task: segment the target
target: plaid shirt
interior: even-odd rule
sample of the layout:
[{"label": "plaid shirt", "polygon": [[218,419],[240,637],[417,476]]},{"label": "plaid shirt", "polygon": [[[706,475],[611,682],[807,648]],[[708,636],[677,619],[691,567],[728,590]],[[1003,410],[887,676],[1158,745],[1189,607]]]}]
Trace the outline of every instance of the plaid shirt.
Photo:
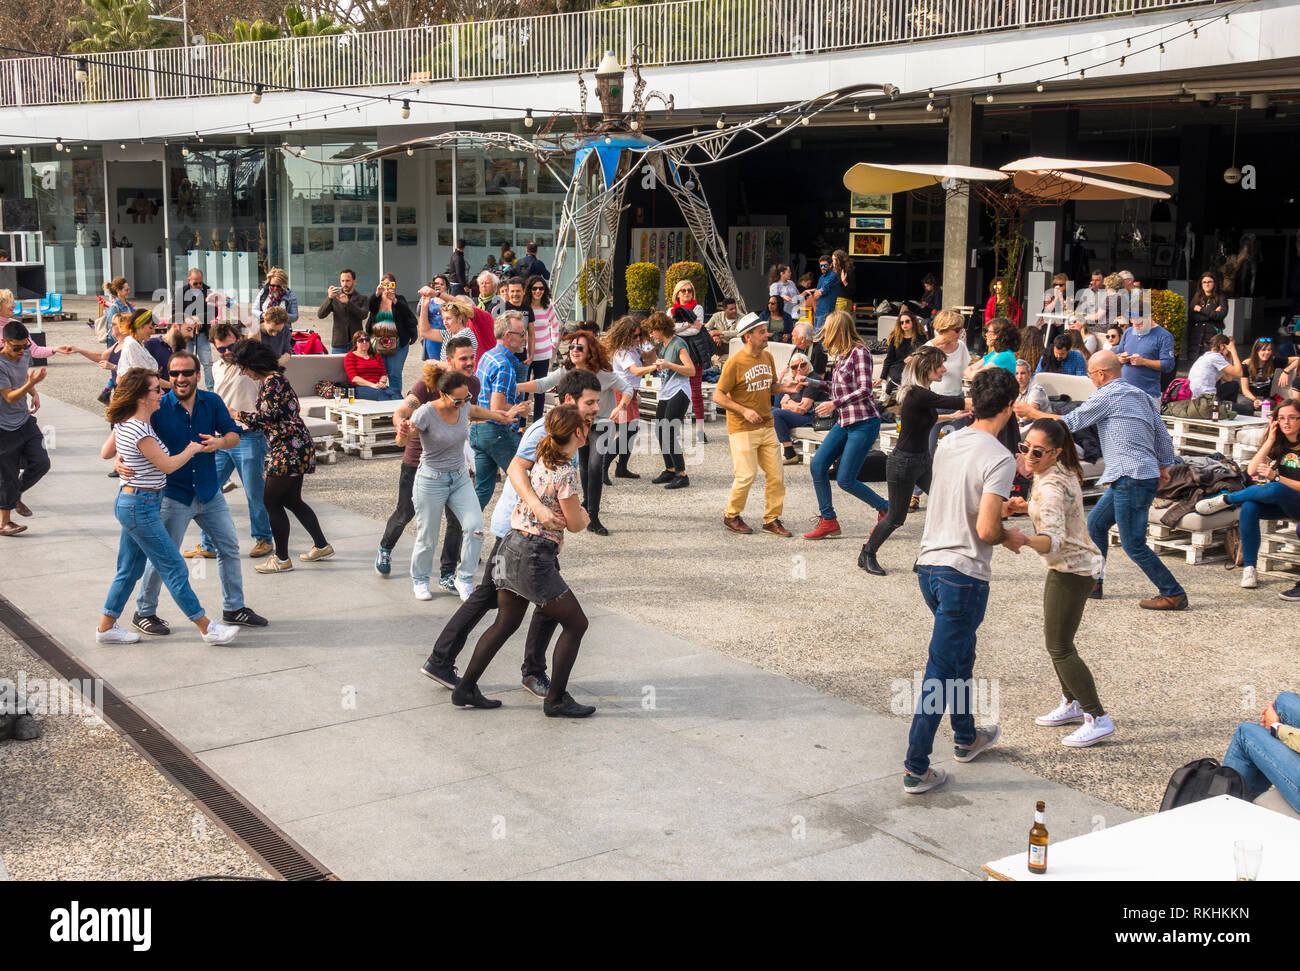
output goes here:
[{"label": "plaid shirt", "polygon": [[477,403],[482,408],[491,408],[491,397],[493,392],[498,392],[505,396],[507,404],[515,405],[520,399],[516,384],[515,356],[504,345],[498,344],[480,358],[476,372],[481,384],[481,388]]},{"label": "plaid shirt", "polygon": [[1098,484],[1105,485],[1124,477],[1142,480],[1158,479],[1161,468],[1174,464],[1175,456],[1172,440],[1154,399],[1140,389],[1122,380],[1112,380],[1084,400],[1079,407],[1063,416],[1062,420],[1071,433],[1096,425],[1106,468]]},{"label": "plaid shirt", "polygon": [[872,395],[872,356],[863,343],[857,345],[836,363],[831,380],[831,396],[836,407],[838,424],[845,428],[865,420],[879,417],[879,413]]}]

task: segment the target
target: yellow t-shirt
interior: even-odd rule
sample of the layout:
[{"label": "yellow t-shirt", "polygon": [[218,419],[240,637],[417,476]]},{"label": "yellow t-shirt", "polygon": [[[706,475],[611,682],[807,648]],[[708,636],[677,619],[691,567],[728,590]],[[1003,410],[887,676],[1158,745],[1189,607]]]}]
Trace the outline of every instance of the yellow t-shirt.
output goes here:
[{"label": "yellow t-shirt", "polygon": [[728,433],[753,431],[773,425],[771,412],[772,393],[776,382],[776,371],[773,356],[766,350],[756,357],[745,347],[728,357],[717,385],[718,389],[742,407],[752,409],[760,415],[759,424],[752,424],[736,413],[727,410]]}]

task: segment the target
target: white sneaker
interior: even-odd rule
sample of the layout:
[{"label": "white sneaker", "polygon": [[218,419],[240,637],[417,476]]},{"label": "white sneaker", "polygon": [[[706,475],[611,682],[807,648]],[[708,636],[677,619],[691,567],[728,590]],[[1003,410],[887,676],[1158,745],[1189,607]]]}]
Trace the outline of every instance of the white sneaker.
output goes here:
[{"label": "white sneaker", "polygon": [[1113,734],[1115,730],[1109,715],[1104,715],[1099,718],[1095,719],[1090,715],[1084,714],[1084,724],[1062,740],[1062,744],[1068,747],[1088,747]]},{"label": "white sneaker", "polygon": [[458,576],[454,581],[455,588],[462,602],[467,601],[474,591],[475,588],[473,582],[467,581],[462,581]]},{"label": "white sneaker", "polygon": [[141,638],[139,634],[127,631],[122,628],[115,622],[108,631],[96,631],[96,643],[129,644],[138,642]]},{"label": "white sneaker", "polygon": [[1254,589],[1258,587],[1257,568],[1252,566],[1245,566],[1243,570],[1240,586],[1245,589]]},{"label": "white sneaker", "polygon": [[413,588],[415,600],[428,601],[433,599],[433,595],[430,591],[428,582],[413,582]]},{"label": "white sneaker", "polygon": [[210,620],[207,632],[201,636],[207,644],[225,645],[233,641],[238,633],[238,627],[231,625],[226,625]]},{"label": "white sneaker", "polygon": [[1207,516],[1230,507],[1224,492],[1219,494],[1196,502],[1195,510],[1199,515]]},{"label": "white sneaker", "polygon": [[1077,701],[1067,702],[1063,696],[1058,707],[1049,713],[1035,718],[1035,725],[1050,727],[1084,721],[1085,713]]}]

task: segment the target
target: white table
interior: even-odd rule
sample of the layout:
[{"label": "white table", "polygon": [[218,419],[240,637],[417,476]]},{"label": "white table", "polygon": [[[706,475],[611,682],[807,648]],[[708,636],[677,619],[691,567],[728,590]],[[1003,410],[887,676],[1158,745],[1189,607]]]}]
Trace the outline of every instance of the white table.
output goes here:
[{"label": "white table", "polygon": [[1235,881],[1234,842],[1249,839],[1264,845],[1258,880],[1300,880],[1300,822],[1282,814],[1230,796],[1219,796],[1163,813],[1158,813],[1061,842],[1051,841],[1050,804],[1048,808],[1049,847],[1046,874],[1032,874],[1027,867],[1027,846],[1031,814],[1026,814],[1023,845],[1015,854],[985,864],[981,869],[994,880],[1081,881],[1098,880]]},{"label": "white table", "polygon": [[325,408],[325,418],[339,424],[340,446],[344,452],[357,452],[362,459],[372,458],[374,446],[396,445],[396,429],[393,425],[392,418],[401,401],[380,401],[358,400],[350,403],[345,399],[328,399]]},{"label": "white table", "polygon": [[1217,422],[1198,418],[1185,418],[1163,415],[1163,419],[1169,427],[1176,453],[1187,455],[1219,453],[1229,457],[1233,457],[1233,446],[1239,433],[1243,430],[1268,425],[1261,417],[1237,417],[1231,420]]}]

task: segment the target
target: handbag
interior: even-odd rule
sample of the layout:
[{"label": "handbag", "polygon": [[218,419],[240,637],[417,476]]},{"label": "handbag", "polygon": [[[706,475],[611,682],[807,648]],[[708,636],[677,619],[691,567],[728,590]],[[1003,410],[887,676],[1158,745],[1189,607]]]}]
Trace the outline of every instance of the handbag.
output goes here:
[{"label": "handbag", "polygon": [[338,384],[328,380],[319,380],[315,386],[315,396],[326,399],[343,399],[347,397],[347,390]]},{"label": "handbag", "polygon": [[827,416],[814,416],[812,428],[814,432],[828,432],[835,424],[837,419],[834,414]]}]

